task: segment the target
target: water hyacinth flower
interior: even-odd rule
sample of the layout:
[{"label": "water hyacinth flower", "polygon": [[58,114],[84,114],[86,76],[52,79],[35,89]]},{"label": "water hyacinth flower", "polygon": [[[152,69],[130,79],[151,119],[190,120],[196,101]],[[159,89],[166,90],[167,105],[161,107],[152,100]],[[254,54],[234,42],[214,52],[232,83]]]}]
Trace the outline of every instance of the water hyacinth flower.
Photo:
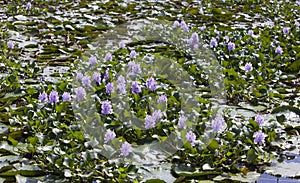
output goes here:
[{"label": "water hyacinth flower", "polygon": [[258,126],[262,126],[263,122],[264,124],[264,119],[262,115],[258,114],[257,116],[256,114],[255,121],[260,125]]},{"label": "water hyacinth flower", "polygon": [[109,78],[109,74],[108,70],[106,70],[104,76],[104,80],[108,80]]},{"label": "water hyacinth flower", "polygon": [[46,92],[43,92],[39,94],[39,101],[44,103],[48,101],[48,97]]},{"label": "water hyacinth flower", "polygon": [[299,28],[300,23],[297,21],[295,23],[295,27],[298,28]]},{"label": "water hyacinth flower", "polygon": [[230,37],[226,36],[224,38],[226,42],[229,42],[229,38]]},{"label": "water hyacinth flower", "polygon": [[156,121],[161,119],[163,115],[164,114],[160,111],[162,110],[155,110],[152,115],[153,120],[155,120]]},{"label": "water hyacinth flower", "polygon": [[186,127],[185,121],[186,123],[186,117],[184,116],[180,116],[179,120],[178,121],[178,129],[181,129]]},{"label": "water hyacinth flower", "polygon": [[116,137],[116,135],[114,131],[115,130],[112,130],[108,129],[105,134],[104,143],[106,143],[112,140]]},{"label": "water hyacinth flower", "polygon": [[125,94],[126,92],[126,83],[125,78],[121,75],[120,75],[117,80],[118,85],[117,86],[118,92],[121,94]]},{"label": "water hyacinth flower", "polygon": [[167,102],[167,98],[166,95],[161,95],[157,101],[157,103]]},{"label": "water hyacinth flower", "polygon": [[101,112],[101,113],[105,115],[110,114],[112,114],[112,109],[111,102],[107,100],[103,102],[102,101]]},{"label": "water hyacinth flower", "polygon": [[59,98],[58,93],[59,92],[53,91],[52,90],[49,96],[49,101],[51,104],[59,102]]},{"label": "water hyacinth flower", "polygon": [[231,42],[229,43],[228,44],[228,51],[231,51],[235,49],[235,44]]},{"label": "water hyacinth flower", "polygon": [[189,131],[186,135],[186,139],[189,143],[190,141],[191,146],[193,147],[195,145],[196,135],[191,131]]},{"label": "water hyacinth flower", "polygon": [[130,53],[130,58],[136,58],[137,56],[137,54],[135,50],[132,50]]},{"label": "water hyacinth flower", "polygon": [[145,129],[148,130],[155,127],[155,121],[152,116],[153,115],[146,115],[145,120]]},{"label": "water hyacinth flower", "polygon": [[98,73],[94,73],[92,77],[93,80],[98,83],[101,83],[101,74],[97,72]]},{"label": "water hyacinth flower", "polygon": [[283,29],[283,33],[286,34],[290,33],[289,32],[289,28],[288,27],[284,27]]},{"label": "water hyacinth flower", "polygon": [[14,47],[14,42],[10,40],[9,40],[7,44],[7,46],[9,49],[13,49]]},{"label": "water hyacinth flower", "polygon": [[155,110],[152,115],[146,115],[145,120],[145,126],[146,130],[150,129],[155,127],[156,121],[160,120],[163,116],[163,112],[162,114],[161,110]]},{"label": "water hyacinth flower", "polygon": [[175,22],[174,20],[173,27],[178,28],[176,27],[180,27],[180,23],[176,20]]},{"label": "water hyacinth flower", "polygon": [[257,132],[254,134],[254,142],[255,144],[264,145],[265,143],[265,137],[266,137],[268,136],[261,131]]},{"label": "water hyacinth flower", "polygon": [[217,42],[216,38],[212,38],[210,42],[210,46],[212,47],[216,47],[217,46]]},{"label": "water hyacinth flower", "polygon": [[180,24],[182,29],[184,32],[188,32],[189,31],[189,27],[188,26],[183,19]]},{"label": "water hyacinth flower", "polygon": [[134,64],[132,68],[132,72],[135,73],[140,73],[141,72],[140,65],[141,64]]},{"label": "water hyacinth flower", "polygon": [[252,65],[249,61],[247,64],[246,62],[245,69],[246,73],[252,71],[253,69]]},{"label": "water hyacinth flower", "polygon": [[202,31],[206,29],[206,26],[204,25],[200,27],[200,31]]},{"label": "water hyacinth flower", "polygon": [[157,84],[156,80],[151,77],[152,78],[148,78],[146,81],[146,87],[153,91],[155,91],[157,88]]},{"label": "water hyacinth flower", "polygon": [[128,67],[131,71],[133,73],[140,73],[141,72],[140,65],[141,64],[136,64],[135,62],[131,61],[129,62],[128,63]]},{"label": "water hyacinth flower", "polygon": [[97,60],[96,56],[91,56],[89,59],[89,63],[92,67],[93,66],[97,64]]},{"label": "water hyacinth flower", "polygon": [[217,38],[220,39],[220,32],[216,30],[213,31],[217,34]]},{"label": "water hyacinth flower", "polygon": [[199,40],[198,35],[195,31],[191,36],[191,37],[188,41],[188,43],[190,46],[194,46],[199,44]]},{"label": "water hyacinth flower", "polygon": [[126,45],[124,41],[120,41],[119,44],[120,49],[121,48],[125,48],[126,46]]},{"label": "water hyacinth flower", "polygon": [[71,96],[69,92],[64,92],[62,96],[62,100],[65,102],[66,102],[71,100]]},{"label": "water hyacinth flower", "polygon": [[119,155],[124,156],[128,156],[132,151],[133,150],[132,145],[127,142],[124,142],[121,146],[121,150],[120,148],[121,154]]},{"label": "water hyacinth flower", "polygon": [[85,76],[81,73],[77,73],[76,75],[76,79],[79,80],[80,80]]},{"label": "water hyacinth flower", "polygon": [[108,53],[106,54],[104,59],[106,60],[104,61],[112,61],[112,57],[111,53]]},{"label": "water hyacinth flower", "polygon": [[253,30],[249,30],[248,33],[249,36],[253,36],[254,35],[254,31]]},{"label": "water hyacinth flower", "polygon": [[82,85],[85,87],[92,85],[91,84],[90,76],[85,76],[80,80],[82,81]]},{"label": "water hyacinth flower", "polygon": [[140,93],[141,91],[141,87],[137,81],[133,81],[132,83],[132,87],[130,88],[132,88],[132,92],[136,94]]},{"label": "water hyacinth flower", "polygon": [[85,99],[86,95],[85,89],[83,87],[79,87],[75,89],[76,97],[77,100],[80,101],[84,99]]},{"label": "water hyacinth flower", "polygon": [[299,6],[300,6],[300,1],[296,1],[296,5]]},{"label": "water hyacinth flower", "polygon": [[214,120],[213,120],[212,124],[212,128],[213,132],[220,133],[222,130],[224,126],[225,122],[225,121],[222,115],[220,114],[222,113],[218,113]]},{"label": "water hyacinth flower", "polygon": [[26,5],[26,9],[29,10],[30,9],[32,5],[31,2],[27,2]]},{"label": "water hyacinth flower", "polygon": [[282,55],[283,51],[281,47],[279,46],[278,46],[275,51],[276,54],[278,55]]},{"label": "water hyacinth flower", "polygon": [[110,93],[114,91],[114,86],[112,82],[108,82],[110,83],[107,83],[106,88],[106,93],[108,94],[112,94]]}]

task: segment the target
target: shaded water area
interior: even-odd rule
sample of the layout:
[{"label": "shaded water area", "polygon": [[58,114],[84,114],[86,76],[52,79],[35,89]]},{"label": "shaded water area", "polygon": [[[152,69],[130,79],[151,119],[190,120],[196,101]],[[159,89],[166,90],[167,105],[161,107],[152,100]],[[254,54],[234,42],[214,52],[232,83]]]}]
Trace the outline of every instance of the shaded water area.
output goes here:
[{"label": "shaded water area", "polygon": [[[300,76],[300,30],[295,27],[295,22],[300,20],[299,16],[300,6],[296,2],[276,1],[242,0],[230,1],[210,0],[200,1],[194,0],[180,1],[174,0],[170,2],[155,0],[141,1],[127,0],[61,1],[39,0],[32,2],[31,8],[26,8],[26,3],[18,0],[14,1],[0,1],[0,53],[0,87],[0,182],[86,182],[110,180],[121,183],[128,170],[128,177],[138,180],[137,172],[146,175],[151,172],[168,182],[192,182],[196,180],[227,182],[256,182],[260,183],[277,182],[300,182]],[[85,135],[79,133],[79,125],[72,115],[72,107],[56,108],[61,114],[53,114],[52,109],[39,104],[39,95],[43,90],[51,91],[53,85],[60,92],[70,90],[76,71],[76,65],[85,51],[93,49],[93,42],[101,37],[105,32],[125,23],[140,19],[150,19],[171,21],[184,20],[188,25],[191,32],[197,32],[201,40],[209,45],[212,38],[218,38],[218,47],[211,48],[224,70],[227,98],[226,106],[228,110],[225,118],[231,125],[231,131],[222,136],[225,140],[215,146],[211,144],[209,152],[204,152],[202,157],[195,156],[195,151],[190,148],[186,154],[181,151],[174,157],[162,164],[148,170],[146,166],[140,170],[135,170],[135,166],[125,165],[116,166],[111,162],[103,167],[106,162],[104,158],[98,157],[92,148],[92,141],[85,140]],[[238,136],[244,126],[256,131],[260,128],[254,120],[256,113],[263,114],[268,135],[268,147],[255,149],[260,155],[248,149],[254,144],[248,137],[240,136],[245,141],[239,141]],[[173,54],[169,45],[139,43],[128,44],[130,49],[134,49],[144,54],[148,53],[161,54],[165,52]],[[213,170],[200,162],[197,166],[206,168],[192,168],[183,164],[191,164],[206,159],[212,159],[215,169]],[[201,80],[200,88],[204,103],[210,98],[208,86]],[[251,62],[256,68],[252,75],[247,75],[243,69],[244,63]],[[214,159],[209,153],[227,144],[229,151],[219,152],[218,159]],[[230,42],[235,42],[236,48],[234,53],[228,52],[226,35]],[[282,57],[275,56],[274,51],[279,44],[284,50]],[[290,35],[282,35],[282,27],[289,27]],[[9,39],[15,43],[14,48],[10,49],[6,46]],[[247,36],[248,30],[253,30],[255,37]],[[182,55],[174,52],[174,57],[181,59]],[[268,157],[261,156],[265,151],[270,153]],[[203,119],[207,118],[207,112],[203,112]],[[243,152],[244,156],[239,157]]]}]

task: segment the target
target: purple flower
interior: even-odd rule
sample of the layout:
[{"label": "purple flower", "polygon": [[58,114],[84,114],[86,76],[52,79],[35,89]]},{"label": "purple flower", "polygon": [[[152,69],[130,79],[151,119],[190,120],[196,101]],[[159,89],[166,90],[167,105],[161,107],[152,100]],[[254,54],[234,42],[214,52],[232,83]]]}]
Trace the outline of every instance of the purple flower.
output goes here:
[{"label": "purple flower", "polygon": [[7,44],[7,46],[9,49],[13,49],[14,47],[14,42],[10,40],[9,40]]},{"label": "purple flower", "polygon": [[191,37],[188,41],[188,44],[191,46],[198,45],[199,44],[199,40],[198,35],[196,32],[194,32]]},{"label": "purple flower", "polygon": [[227,43],[229,41],[229,37],[227,36],[224,37],[224,38]]},{"label": "purple flower", "polygon": [[167,102],[167,98],[166,95],[161,95],[157,101],[157,103]]},{"label": "purple flower", "polygon": [[85,87],[90,86],[91,83],[90,76],[84,76],[82,79],[82,85]]},{"label": "purple flower", "polygon": [[217,38],[220,39],[220,32],[216,30],[214,31],[217,35]]},{"label": "purple flower", "polygon": [[43,102],[44,103],[48,101],[48,97],[46,92],[41,93],[39,94],[39,98],[40,102]]},{"label": "purple flower", "polygon": [[96,56],[91,56],[89,59],[89,64],[92,65],[92,66],[97,64],[97,60]]},{"label": "purple flower", "polygon": [[152,115],[146,115],[145,120],[145,129],[147,130],[155,127],[155,118],[154,120]]},{"label": "purple flower", "polygon": [[279,46],[278,46],[275,51],[276,54],[278,55],[282,55],[283,51],[281,47]]},{"label": "purple flower", "polygon": [[245,69],[246,73],[252,71],[253,67],[252,69],[252,64],[248,62],[247,64],[246,62]]},{"label": "purple flower", "polygon": [[267,137],[267,135],[260,131],[258,133],[257,131],[254,135],[254,142],[255,144],[264,145],[265,143],[265,137]]},{"label": "purple flower", "polygon": [[122,75],[118,77],[117,81],[118,85],[117,88],[120,94],[125,94],[126,92],[126,83],[125,79]]},{"label": "purple flower", "polygon": [[51,104],[59,102],[59,98],[58,93],[59,92],[53,91],[52,90],[49,96],[49,101]]},{"label": "purple flower", "polygon": [[108,94],[112,94],[110,93],[114,91],[114,86],[112,82],[108,82],[110,83],[107,83],[106,88],[106,93]]},{"label": "purple flower", "polygon": [[[300,25],[298,21],[295,22],[295,27],[298,28],[299,28],[299,24]],[[299,0],[299,2],[300,2],[300,1]]]},{"label": "purple flower", "polygon": [[105,61],[112,61],[112,57],[111,53],[107,53],[105,56]]},{"label": "purple flower", "polygon": [[135,82],[132,82],[132,92],[136,94],[140,93],[141,91],[141,87],[137,81],[133,81]]},{"label": "purple flower", "polygon": [[153,91],[155,91],[157,88],[157,84],[156,80],[155,80],[151,77],[152,78],[148,78],[146,81],[146,87],[152,90]]},{"label": "purple flower", "polygon": [[284,27],[283,29],[283,33],[286,34],[290,33],[289,32],[289,28],[288,27]]},{"label": "purple flower", "polygon": [[75,89],[76,96],[77,100],[81,101],[81,100],[85,99],[86,95],[85,89],[83,87],[79,87]]},{"label": "purple flower", "polygon": [[253,36],[254,35],[254,31],[252,30],[248,30],[248,34],[249,36]]},{"label": "purple flower", "polygon": [[231,51],[235,49],[235,44],[231,42],[229,43],[228,44],[228,50]]},{"label": "purple flower", "polygon": [[189,143],[190,141],[191,146],[193,147],[195,145],[196,135],[191,131],[189,131],[186,135],[186,139]]},{"label": "purple flower", "polygon": [[26,9],[30,9],[32,5],[31,2],[27,2],[26,5]]},{"label": "purple flower", "polygon": [[186,117],[184,116],[180,116],[179,120],[178,121],[178,129],[180,129],[185,128],[186,124],[185,125],[186,119]]},{"label": "purple flower", "polygon": [[220,132],[221,132],[225,123],[225,121],[222,115],[220,114],[222,113],[218,113],[214,120],[213,119],[212,126],[213,132],[219,133]]},{"label": "purple flower", "polygon": [[62,96],[62,100],[65,102],[66,102],[71,100],[71,96],[69,92],[64,92]]},{"label": "purple flower", "polygon": [[104,76],[104,80],[108,80],[109,78],[109,74],[108,70],[106,70]]},{"label": "purple flower", "polygon": [[126,45],[124,41],[120,41],[119,44],[120,49],[121,48],[125,48],[126,46]]},{"label": "purple flower", "polygon": [[100,83],[101,81],[101,74],[97,72],[98,73],[94,73],[92,77],[92,78],[95,82]]},{"label": "purple flower", "polygon": [[115,130],[110,130],[109,128],[106,132],[104,140],[104,143],[106,143],[111,140],[113,140],[116,136],[115,132],[113,131]]},{"label": "purple flower", "polygon": [[200,31],[202,31],[206,29],[206,26],[204,24],[201,28],[200,26]]},{"label": "purple flower", "polygon": [[161,119],[163,115],[164,114],[160,111],[162,110],[155,110],[152,115],[153,120],[155,120],[156,121]]},{"label": "purple flower", "polygon": [[128,61],[128,66],[131,71],[131,72],[136,73],[140,73],[141,72],[140,65],[141,64],[136,64],[135,62],[131,61],[129,63]]},{"label": "purple flower", "polygon": [[176,27],[180,27],[180,23],[176,20],[175,22],[174,20],[173,27],[178,28]]},{"label": "purple flower", "polygon": [[78,80],[80,80],[85,76],[81,73],[77,73],[76,78]]},{"label": "purple flower", "polygon": [[296,5],[300,6],[300,1],[296,1]]},{"label": "purple flower", "polygon": [[255,121],[258,122],[259,126],[262,126],[263,122],[264,124],[264,119],[262,115],[258,114],[257,116],[256,114]]},{"label": "purple flower", "polygon": [[199,49],[199,45],[197,44],[196,44],[192,47],[194,47],[194,50],[198,50]]},{"label": "purple flower", "polygon": [[183,19],[181,22],[181,27],[184,32],[188,32],[189,30],[189,28]]},{"label": "purple flower", "polygon": [[135,50],[132,50],[130,53],[130,58],[136,58],[137,56],[137,54]]},{"label": "purple flower", "polygon": [[101,110],[102,108],[101,113],[105,115],[108,114],[112,114],[112,109],[111,102],[107,100],[103,102],[101,108]]},{"label": "purple flower", "polygon": [[210,42],[210,46],[212,47],[216,47],[217,46],[217,42],[216,38],[212,38]]},{"label": "purple flower", "polygon": [[133,149],[132,148],[131,144],[127,143],[129,142],[124,142],[121,146],[121,150],[120,148],[121,154],[119,155],[124,156],[128,156],[129,154],[130,153],[131,153]]}]

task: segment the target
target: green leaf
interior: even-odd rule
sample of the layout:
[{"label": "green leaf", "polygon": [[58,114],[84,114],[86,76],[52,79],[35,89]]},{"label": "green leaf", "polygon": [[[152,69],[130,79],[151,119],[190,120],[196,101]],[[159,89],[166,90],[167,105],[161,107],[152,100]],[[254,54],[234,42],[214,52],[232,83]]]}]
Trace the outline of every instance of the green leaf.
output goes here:
[{"label": "green leaf", "polygon": [[151,179],[149,180],[148,180],[144,183],[166,183],[166,182],[160,179]]},{"label": "green leaf", "polygon": [[208,148],[212,151],[216,150],[217,148],[218,150],[219,145],[217,140],[212,140],[208,146]]},{"label": "green leaf", "polygon": [[247,160],[253,163],[255,162],[257,157],[258,157],[255,152],[254,149],[249,149],[247,153]]},{"label": "green leaf", "polygon": [[30,144],[35,145],[38,139],[38,137],[36,136],[32,137],[28,137],[28,139],[27,139]]},{"label": "green leaf", "polygon": [[8,137],[8,141],[10,141],[11,142],[13,146],[17,146],[18,145],[18,141],[14,139],[9,135]]}]

